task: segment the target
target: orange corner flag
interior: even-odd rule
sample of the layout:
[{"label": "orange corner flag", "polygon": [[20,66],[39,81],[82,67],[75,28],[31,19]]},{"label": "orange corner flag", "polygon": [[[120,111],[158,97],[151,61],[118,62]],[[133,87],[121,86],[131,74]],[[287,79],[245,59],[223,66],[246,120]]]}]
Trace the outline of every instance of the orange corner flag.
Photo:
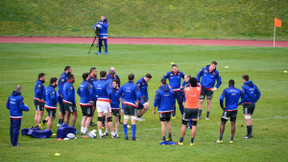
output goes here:
[{"label": "orange corner flag", "polygon": [[274,26],[277,27],[282,27],[281,22],[281,20],[280,20],[275,17],[274,19],[275,21],[274,22]]}]

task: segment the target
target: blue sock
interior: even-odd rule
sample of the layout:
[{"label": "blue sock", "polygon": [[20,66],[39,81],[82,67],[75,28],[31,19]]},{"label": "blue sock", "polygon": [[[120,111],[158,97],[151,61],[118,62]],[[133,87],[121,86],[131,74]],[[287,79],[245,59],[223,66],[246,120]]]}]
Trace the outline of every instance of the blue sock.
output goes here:
[{"label": "blue sock", "polygon": [[189,122],[189,127],[192,128],[192,119],[190,117]]},{"label": "blue sock", "polygon": [[128,133],[127,124],[123,124],[123,128],[125,136],[125,138],[128,138]]},{"label": "blue sock", "polygon": [[131,129],[132,127],[132,138],[134,138],[135,140],[136,136],[135,138],[136,132],[136,124],[132,125]]}]

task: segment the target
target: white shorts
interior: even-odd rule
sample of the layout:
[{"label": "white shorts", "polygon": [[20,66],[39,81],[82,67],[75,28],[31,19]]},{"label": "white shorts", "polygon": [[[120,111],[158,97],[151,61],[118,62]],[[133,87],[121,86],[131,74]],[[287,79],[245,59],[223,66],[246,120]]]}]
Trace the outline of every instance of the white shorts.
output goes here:
[{"label": "white shorts", "polygon": [[111,113],[111,106],[109,102],[99,101],[98,100],[96,104],[97,110],[97,112]]}]

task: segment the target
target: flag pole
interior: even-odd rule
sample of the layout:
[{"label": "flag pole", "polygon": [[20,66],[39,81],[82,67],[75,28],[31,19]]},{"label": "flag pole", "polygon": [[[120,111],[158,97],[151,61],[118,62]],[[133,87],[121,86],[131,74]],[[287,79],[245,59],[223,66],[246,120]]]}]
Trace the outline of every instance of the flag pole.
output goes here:
[{"label": "flag pole", "polygon": [[273,46],[275,49],[275,44],[276,32],[276,27],[274,25],[274,31],[273,42]]}]

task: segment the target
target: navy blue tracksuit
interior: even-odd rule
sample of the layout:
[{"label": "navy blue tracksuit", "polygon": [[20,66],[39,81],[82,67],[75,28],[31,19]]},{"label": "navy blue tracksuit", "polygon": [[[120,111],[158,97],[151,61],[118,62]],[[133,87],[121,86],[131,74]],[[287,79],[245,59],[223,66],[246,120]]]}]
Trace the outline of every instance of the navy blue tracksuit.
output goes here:
[{"label": "navy blue tracksuit", "polygon": [[12,95],[10,95],[6,104],[7,109],[11,110],[10,111],[10,137],[12,138],[10,138],[12,146],[17,146],[18,144],[18,139],[20,127],[21,127],[22,111],[29,111],[29,107],[28,106],[24,104],[24,100],[20,92],[14,91],[13,90]]}]

